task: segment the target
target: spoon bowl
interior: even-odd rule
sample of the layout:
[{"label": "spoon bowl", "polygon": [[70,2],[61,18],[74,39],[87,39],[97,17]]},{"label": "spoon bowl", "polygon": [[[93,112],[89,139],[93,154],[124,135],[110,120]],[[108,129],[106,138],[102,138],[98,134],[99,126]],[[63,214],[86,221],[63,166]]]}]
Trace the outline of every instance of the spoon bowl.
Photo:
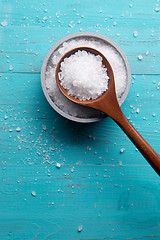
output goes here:
[{"label": "spoon bowl", "polygon": [[[160,177],[160,156],[155,151],[137,131],[131,124],[124,115],[120,108],[116,95],[115,87],[114,76],[112,69],[107,59],[98,51],[92,48],[86,47],[81,47],[73,49],[65,54],[60,60],[57,66],[55,75],[57,84],[62,93],[69,99],[74,102],[81,105],[97,109],[105,113],[109,116],[117,123],[130,139],[139,150],[153,168],[157,173]],[[100,55],[102,58],[102,63],[107,70],[107,74],[109,78],[108,86],[108,90],[107,90],[100,96],[98,98],[84,101],[82,101],[74,97],[69,95],[67,90],[62,86],[59,78],[59,74],[61,65],[65,58],[69,58],[72,55],[79,51],[83,50],[89,53],[91,53],[95,55]]]},{"label": "spoon bowl", "polygon": [[100,98],[103,98],[104,96],[104,95],[108,94],[108,90],[105,92],[99,97],[95,99],[90,100],[82,101],[68,94],[68,91],[62,86],[60,81],[59,79],[59,75],[58,75],[60,71],[61,63],[65,60],[63,59],[68,58],[72,55],[81,50],[86,51],[89,53],[94,54],[95,56],[99,55],[102,57],[102,61],[103,67],[104,65],[107,70],[107,74],[109,78],[108,83],[108,88],[109,90],[112,84],[112,87],[114,87],[114,77],[112,69],[109,62],[108,61],[104,56],[103,54],[96,50],[92,48],[86,47],[81,47],[73,49],[65,54],[60,60],[57,66],[56,71],[56,81],[58,86],[61,91],[67,98],[76,103],[82,105],[87,105],[100,100]]}]

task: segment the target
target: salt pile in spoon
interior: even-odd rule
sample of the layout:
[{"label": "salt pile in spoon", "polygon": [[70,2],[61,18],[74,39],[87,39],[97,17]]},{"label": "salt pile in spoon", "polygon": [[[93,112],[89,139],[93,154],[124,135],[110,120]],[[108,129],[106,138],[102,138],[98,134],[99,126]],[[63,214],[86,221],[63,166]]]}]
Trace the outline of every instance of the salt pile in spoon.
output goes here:
[{"label": "salt pile in spoon", "polygon": [[60,67],[59,78],[61,82],[61,84],[68,92],[68,94],[77,98],[82,101],[86,100],[95,99],[102,95],[108,88],[108,77],[106,69],[103,65],[102,61],[102,57],[99,55],[96,56],[83,50],[84,51],[79,51],[72,55],[69,58],[65,58]]}]

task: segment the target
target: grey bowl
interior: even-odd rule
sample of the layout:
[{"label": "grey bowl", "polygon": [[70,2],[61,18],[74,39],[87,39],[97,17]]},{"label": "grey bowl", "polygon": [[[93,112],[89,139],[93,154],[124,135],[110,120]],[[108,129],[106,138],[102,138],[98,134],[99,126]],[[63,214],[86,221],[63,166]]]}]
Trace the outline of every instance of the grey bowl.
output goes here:
[{"label": "grey bowl", "polygon": [[[87,32],[82,32],[78,33],[75,33],[67,36],[58,41],[49,51],[45,57],[41,70],[41,83],[44,94],[51,107],[62,116],[68,119],[76,122],[85,123],[89,123],[98,121],[105,118],[107,115],[98,111],[99,110],[91,110],[96,112],[94,117],[87,118],[77,117],[70,115],[67,113],[61,110],[54,102],[49,95],[46,86],[45,79],[45,75],[47,67],[51,58],[51,57],[58,48],[65,42],[69,40],[76,39],[84,37],[85,38],[93,38],[97,39],[102,40],[108,44],[109,44],[119,53],[122,58],[123,59],[126,70],[127,78],[126,76],[127,82],[127,84],[124,92],[121,97],[119,101],[120,107],[128,95],[128,93],[130,88],[131,80],[131,73],[129,64],[127,59],[125,55],[119,46],[113,41],[107,37],[103,35],[95,33]],[[87,107],[81,106],[79,107],[83,108]]]}]

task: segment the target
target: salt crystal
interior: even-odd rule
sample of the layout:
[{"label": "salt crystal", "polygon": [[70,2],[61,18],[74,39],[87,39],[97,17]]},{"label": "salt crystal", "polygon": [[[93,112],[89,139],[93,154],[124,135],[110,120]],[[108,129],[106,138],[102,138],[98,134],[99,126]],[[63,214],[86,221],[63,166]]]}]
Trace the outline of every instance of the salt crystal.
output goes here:
[{"label": "salt crystal", "polygon": [[143,59],[142,55],[138,55],[138,60],[142,60]]},{"label": "salt crystal", "polygon": [[46,21],[47,19],[46,15],[44,18],[43,16],[43,21]]},{"label": "salt crystal", "polygon": [[83,228],[83,226],[81,224],[78,228],[78,232],[81,232]]},{"label": "salt crystal", "polygon": [[160,88],[160,81],[157,86],[157,90],[159,90]]},{"label": "salt crystal", "polygon": [[120,153],[123,153],[125,150],[125,148],[121,148],[120,151]]},{"label": "salt crystal", "polygon": [[160,8],[159,10],[159,7],[157,7],[153,10],[156,12],[159,12]]},{"label": "salt crystal", "polygon": [[[98,55],[98,56],[93,55],[95,54],[88,53],[85,51],[79,51],[72,55],[68,58],[65,58],[60,67],[59,78],[61,82],[61,84],[68,92],[68,94],[77,98],[82,101],[91,99],[95,99],[102,95],[108,88],[108,78],[106,70],[103,65],[102,62],[102,57]],[[101,81],[98,80],[101,79]]]},{"label": "salt crystal", "polygon": [[2,21],[4,22],[1,22],[2,27],[3,26],[7,26],[7,24],[8,24],[6,20]]},{"label": "salt crystal", "polygon": [[149,52],[149,51],[147,49],[146,54],[147,56]]},{"label": "salt crystal", "polygon": [[31,195],[35,197],[36,196],[36,192],[34,190],[33,192],[32,190]]},{"label": "salt crystal", "polygon": [[133,34],[135,38],[138,36],[138,32],[136,31],[135,30]]},{"label": "salt crystal", "polygon": [[73,28],[73,25],[69,24],[67,25],[72,28]]},{"label": "salt crystal", "polygon": [[71,168],[71,172],[73,173],[74,172],[74,168],[75,167]]},{"label": "salt crystal", "polygon": [[140,111],[139,107],[138,109],[137,107],[136,113],[138,114]]},{"label": "salt crystal", "polygon": [[44,125],[42,125],[42,128],[45,132],[47,129],[48,128]]},{"label": "salt crystal", "polygon": [[20,127],[17,127],[16,130],[18,132],[22,131],[21,130]]},{"label": "salt crystal", "polygon": [[56,167],[59,168],[61,167],[61,164],[60,163],[56,163]]},{"label": "salt crystal", "polygon": [[9,69],[10,71],[13,70],[13,65],[10,65]]}]

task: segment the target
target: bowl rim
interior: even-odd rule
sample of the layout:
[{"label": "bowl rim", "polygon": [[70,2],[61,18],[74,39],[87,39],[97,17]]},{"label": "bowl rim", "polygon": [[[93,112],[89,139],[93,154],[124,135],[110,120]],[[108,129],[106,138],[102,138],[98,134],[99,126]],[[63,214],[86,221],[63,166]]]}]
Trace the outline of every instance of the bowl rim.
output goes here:
[{"label": "bowl rim", "polygon": [[88,32],[79,32],[71,34],[70,34],[66,36],[61,39],[56,43],[52,46],[46,55],[43,62],[41,69],[41,84],[43,92],[48,102],[55,111],[67,119],[71,120],[75,122],[84,123],[89,123],[96,122],[105,118],[105,117],[85,118],[75,117],[68,114],[63,111],[59,108],[57,106],[53,101],[49,95],[46,87],[45,80],[45,76],[46,70],[48,63],[48,61],[55,50],[64,42],[76,38],[85,36],[86,37],[93,37],[97,38],[106,42],[115,48],[118,52],[122,58],[124,62],[126,68],[126,72],[127,84],[124,92],[119,102],[120,106],[122,105],[127,96],[128,95],[131,83],[131,72],[129,63],[125,54],[122,50],[114,41],[107,37],[103,35],[98,33]]}]

